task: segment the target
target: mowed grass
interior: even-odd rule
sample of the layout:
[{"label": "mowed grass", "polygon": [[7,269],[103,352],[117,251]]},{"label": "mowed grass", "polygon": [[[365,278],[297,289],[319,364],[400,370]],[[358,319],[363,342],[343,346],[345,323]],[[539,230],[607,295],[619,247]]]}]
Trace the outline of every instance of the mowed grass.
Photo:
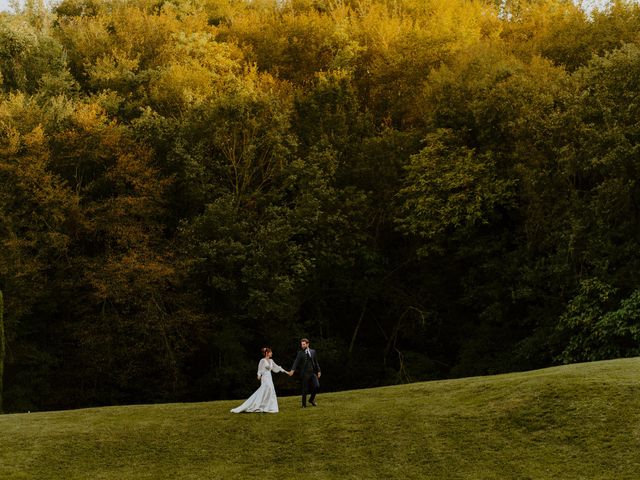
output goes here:
[{"label": "mowed grass", "polygon": [[0,479],[225,479],[559,479],[640,479],[640,358],[564,366],[523,373],[423,383],[318,395],[318,408],[300,409],[298,397],[280,398],[280,414],[232,414],[228,411],[241,401],[116,407],[0,416]]}]

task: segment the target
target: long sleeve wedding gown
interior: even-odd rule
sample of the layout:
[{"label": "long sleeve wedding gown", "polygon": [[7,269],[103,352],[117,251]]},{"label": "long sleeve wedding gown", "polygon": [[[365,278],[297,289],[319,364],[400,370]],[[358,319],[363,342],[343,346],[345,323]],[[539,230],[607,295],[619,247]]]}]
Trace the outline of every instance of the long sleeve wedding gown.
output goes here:
[{"label": "long sleeve wedding gown", "polygon": [[287,371],[276,364],[273,360],[264,358],[260,360],[257,373],[261,381],[261,385],[242,405],[230,410],[234,413],[249,412],[258,412],[275,413],[279,412],[277,398],[273,382],[271,373],[285,372]]}]

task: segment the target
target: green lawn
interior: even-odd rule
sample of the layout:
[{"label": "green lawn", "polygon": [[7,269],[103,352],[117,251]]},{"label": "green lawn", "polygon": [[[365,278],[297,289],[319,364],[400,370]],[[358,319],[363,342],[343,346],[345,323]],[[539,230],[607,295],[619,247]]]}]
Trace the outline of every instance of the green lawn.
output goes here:
[{"label": "green lawn", "polygon": [[0,479],[118,479],[389,479],[610,479],[640,479],[640,358],[566,366],[522,373],[415,384],[319,395],[317,408],[300,409],[298,397],[280,398],[280,414],[232,414],[228,411],[240,401],[117,407],[0,416]]}]

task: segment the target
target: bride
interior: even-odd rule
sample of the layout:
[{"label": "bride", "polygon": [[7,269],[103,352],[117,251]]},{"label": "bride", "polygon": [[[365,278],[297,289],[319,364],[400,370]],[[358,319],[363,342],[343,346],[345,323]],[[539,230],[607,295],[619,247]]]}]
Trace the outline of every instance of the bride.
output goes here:
[{"label": "bride", "polygon": [[251,412],[256,412],[277,413],[279,409],[275,390],[271,374],[271,372],[284,372],[291,376],[293,372],[288,372],[279,366],[271,359],[272,355],[272,349],[265,347],[261,349],[264,356],[259,362],[257,376],[261,383],[260,387],[241,405],[231,410],[232,413]]}]

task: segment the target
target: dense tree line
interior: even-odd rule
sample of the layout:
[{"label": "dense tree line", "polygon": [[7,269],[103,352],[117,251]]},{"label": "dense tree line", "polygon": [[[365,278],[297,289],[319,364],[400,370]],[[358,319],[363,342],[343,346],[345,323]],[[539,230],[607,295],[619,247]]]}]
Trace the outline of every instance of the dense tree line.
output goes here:
[{"label": "dense tree line", "polygon": [[[64,0],[50,12],[31,0],[22,11],[0,14],[0,287],[4,297],[4,359],[3,404],[7,412],[141,402],[212,400],[247,395],[260,346],[269,345],[286,368],[304,334],[319,351],[326,389],[356,388],[400,382],[491,373],[640,354],[640,20],[640,7],[620,1],[589,15],[568,0]],[[278,387],[283,394],[296,388],[287,378]]]}]

